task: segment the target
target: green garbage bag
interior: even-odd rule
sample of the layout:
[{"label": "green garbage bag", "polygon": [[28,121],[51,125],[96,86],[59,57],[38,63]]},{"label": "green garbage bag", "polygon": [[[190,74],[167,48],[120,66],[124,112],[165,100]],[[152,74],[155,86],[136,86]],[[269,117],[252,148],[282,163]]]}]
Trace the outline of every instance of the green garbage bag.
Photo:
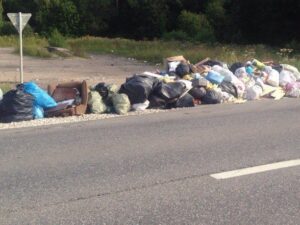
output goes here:
[{"label": "green garbage bag", "polygon": [[118,92],[120,88],[118,85],[114,84],[109,84],[108,86],[107,84],[108,94],[108,95],[112,95],[118,93]]},{"label": "green garbage bag", "polygon": [[90,93],[89,91],[88,105],[91,112],[92,113],[96,114],[100,114],[106,112],[107,108],[100,95],[97,91],[91,91]]},{"label": "green garbage bag", "polygon": [[128,113],[130,109],[131,106],[130,103],[128,96],[126,94],[122,93],[123,94],[115,94],[112,96],[112,100],[115,112],[122,115]]}]

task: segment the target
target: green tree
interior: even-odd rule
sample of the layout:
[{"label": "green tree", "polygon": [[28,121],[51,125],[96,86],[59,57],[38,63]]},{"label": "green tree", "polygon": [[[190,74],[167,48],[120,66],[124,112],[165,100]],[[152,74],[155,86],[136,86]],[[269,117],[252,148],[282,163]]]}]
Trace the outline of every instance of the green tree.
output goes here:
[{"label": "green tree", "polygon": [[2,0],[0,0],[0,30],[3,24],[3,9]]},{"label": "green tree", "polygon": [[84,35],[88,34],[91,35],[106,35],[112,31],[111,25],[116,16],[117,12],[117,5],[115,1],[111,0],[73,0],[73,1],[77,8],[80,20],[80,25],[78,28],[79,34]]},{"label": "green tree", "polygon": [[78,34],[79,19],[79,15],[76,7],[71,0],[37,0],[39,7],[39,9],[35,17],[38,31],[40,32],[50,34],[55,28],[64,35],[69,35],[69,36]]},{"label": "green tree", "polygon": [[212,26],[218,39],[223,39],[226,34],[225,29],[228,23],[228,20],[226,15],[226,11],[224,7],[225,0],[211,0],[207,2],[205,9],[205,14],[208,20]]},{"label": "green tree", "polygon": [[204,14],[198,14],[190,12],[189,12],[185,10],[183,11],[182,11],[178,19],[178,29],[186,33],[191,39],[192,40],[198,41],[211,42],[215,41],[213,30],[208,20]]},{"label": "green tree", "polygon": [[151,38],[160,37],[165,32],[167,23],[168,8],[165,0],[126,0],[128,1],[119,2],[119,10],[118,19],[115,23],[115,27],[119,32],[125,36],[140,39],[146,37]]}]

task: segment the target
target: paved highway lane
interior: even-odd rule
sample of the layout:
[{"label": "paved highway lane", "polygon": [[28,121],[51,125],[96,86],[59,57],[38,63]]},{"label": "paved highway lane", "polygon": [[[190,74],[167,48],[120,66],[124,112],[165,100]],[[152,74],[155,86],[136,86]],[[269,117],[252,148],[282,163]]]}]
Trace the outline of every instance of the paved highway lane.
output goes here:
[{"label": "paved highway lane", "polygon": [[300,224],[300,166],[286,168],[221,180],[214,179],[211,174],[290,160],[300,159],[299,134],[300,103],[298,99],[286,99],[282,101],[271,101],[263,100],[240,105],[224,105],[206,106],[141,116],[134,116],[72,124],[33,128],[0,131],[0,224],[252,224]]}]

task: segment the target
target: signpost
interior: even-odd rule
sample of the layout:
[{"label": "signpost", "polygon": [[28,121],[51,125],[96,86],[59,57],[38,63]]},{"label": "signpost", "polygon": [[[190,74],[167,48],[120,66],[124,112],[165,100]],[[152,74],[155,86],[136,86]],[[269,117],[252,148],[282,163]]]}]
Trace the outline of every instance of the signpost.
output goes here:
[{"label": "signpost", "polygon": [[24,28],[28,22],[31,16],[31,13],[22,14],[21,12],[17,13],[7,13],[7,15],[10,20],[19,33],[20,47],[20,82],[23,83],[23,45],[22,36],[22,32]]}]

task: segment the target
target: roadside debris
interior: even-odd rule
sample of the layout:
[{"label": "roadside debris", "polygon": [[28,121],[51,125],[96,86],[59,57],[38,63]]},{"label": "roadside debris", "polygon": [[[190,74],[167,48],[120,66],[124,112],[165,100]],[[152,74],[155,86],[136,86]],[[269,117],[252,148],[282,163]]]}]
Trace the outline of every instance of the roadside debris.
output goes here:
[{"label": "roadside debris", "polygon": [[86,81],[48,85],[47,93],[33,82],[29,82],[17,85],[15,89],[4,94],[2,99],[2,93],[0,89],[0,121],[5,123],[52,117],[63,117],[88,114],[107,114],[111,113],[123,115],[131,111],[143,111],[147,109],[166,109],[186,107],[192,107],[203,104],[217,104],[230,102],[235,103],[242,103],[246,101],[257,100],[263,97],[278,100],[287,97],[300,98],[300,74],[297,68],[291,65],[276,63],[272,61],[268,62],[261,62],[256,59],[245,62],[237,62],[230,65],[220,61],[207,58],[193,65],[182,56],[173,56],[164,60],[165,70],[132,75],[120,86],[101,82],[88,88]]}]

